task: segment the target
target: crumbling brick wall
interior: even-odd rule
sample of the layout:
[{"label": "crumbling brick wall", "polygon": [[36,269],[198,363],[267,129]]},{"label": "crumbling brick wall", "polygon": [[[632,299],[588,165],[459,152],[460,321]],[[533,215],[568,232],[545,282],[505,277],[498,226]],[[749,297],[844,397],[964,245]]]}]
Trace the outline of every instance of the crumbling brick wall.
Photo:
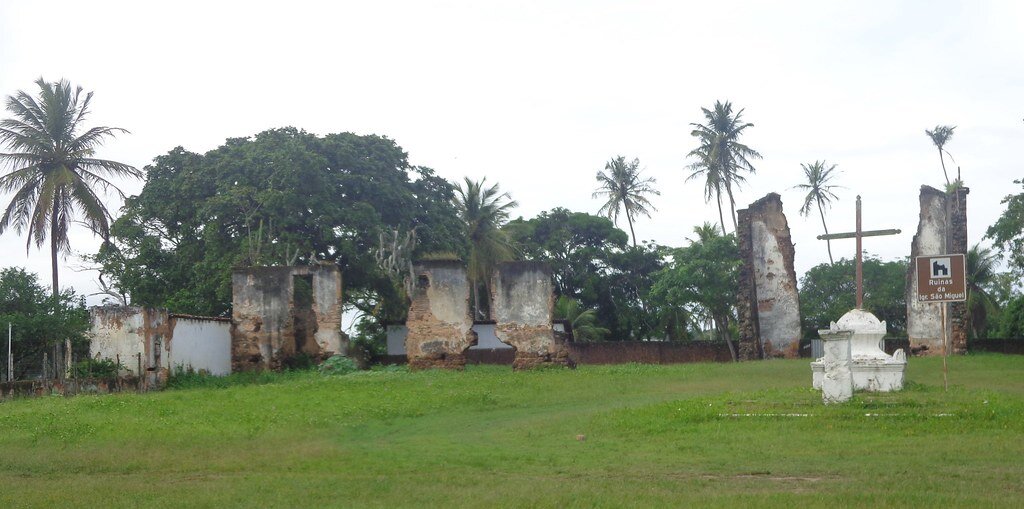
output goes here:
[{"label": "crumbling brick wall", "polygon": [[[303,266],[254,267],[235,270],[232,275],[232,372],[259,369],[280,369],[291,358],[303,354],[318,361],[332,355],[346,353],[340,330],[342,303],[341,276],[339,268],[334,263],[322,263],[317,265]],[[296,297],[308,301],[304,305],[296,306]],[[296,277],[308,282],[297,288]]]},{"label": "crumbling brick wall", "polygon": [[738,287],[737,304],[739,312],[740,354],[742,359],[773,356],[795,358],[799,356],[799,343],[801,332],[798,289],[794,263],[795,251],[780,196],[775,193],[770,193],[738,213],[738,226],[737,231],[741,261],[740,279]]},{"label": "crumbling brick wall", "polygon": [[[968,248],[967,233],[967,200],[968,188],[960,188],[950,194],[928,186],[922,186],[919,194],[920,210],[918,227],[911,246],[911,262],[907,272],[906,296],[907,310],[907,331],[912,351],[922,354],[942,354],[941,306],[946,304],[934,303],[922,303],[917,301],[917,275],[913,261],[919,256],[943,254],[966,254]],[[967,346],[967,310],[965,302],[948,303],[947,322],[947,333],[954,353],[965,353]]]},{"label": "crumbling brick wall", "polygon": [[473,322],[469,304],[470,294],[470,285],[465,269],[459,261],[425,261],[414,264],[415,281],[406,323],[407,329],[405,348],[410,368],[415,370],[428,368],[463,369],[466,362],[465,351],[477,342],[477,335],[472,329]]},{"label": "crumbling brick wall", "polygon": [[529,369],[544,365],[570,365],[568,351],[561,342],[556,339],[552,327],[552,318],[554,299],[551,267],[541,262],[506,262],[498,265],[492,278],[491,290],[492,312],[496,322],[495,333],[501,341],[515,348],[514,369]]}]

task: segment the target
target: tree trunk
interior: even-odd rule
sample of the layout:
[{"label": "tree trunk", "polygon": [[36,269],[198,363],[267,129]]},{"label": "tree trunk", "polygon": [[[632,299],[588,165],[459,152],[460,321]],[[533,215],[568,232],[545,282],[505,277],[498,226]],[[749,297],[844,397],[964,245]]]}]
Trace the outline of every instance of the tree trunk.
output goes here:
[{"label": "tree trunk", "polygon": [[[827,227],[823,213],[822,205],[819,199],[817,202],[824,230],[826,235],[828,235]],[[833,255],[831,254],[830,240],[826,239],[828,253],[830,261],[830,264],[834,265]]]},{"label": "tree trunk", "polygon": [[715,316],[714,320],[719,331],[722,337],[727,343],[733,362],[738,362],[738,354],[735,346],[732,341],[729,331],[728,316]]},{"label": "tree trunk", "polygon": [[626,209],[627,220],[632,238],[634,248],[637,247],[637,244],[633,225],[630,214],[628,209]]},{"label": "tree trunk", "polygon": [[944,159],[941,146],[940,148],[939,146],[940,159],[940,163],[941,161],[943,171],[947,186],[949,186],[950,182],[949,180],[947,171],[944,164]]},{"label": "tree trunk", "polygon": [[723,236],[727,235],[725,227],[724,218],[722,208],[721,194],[720,190],[716,191],[717,198],[718,208],[720,219],[720,223],[723,235]]},{"label": "tree trunk", "polygon": [[[52,312],[56,315],[58,311],[59,301],[58,251],[57,227],[59,198],[55,196],[53,205],[51,210],[50,225],[51,229],[50,234],[51,260],[52,284]],[[55,343],[55,354],[57,358],[54,359],[55,364],[59,366],[62,360],[64,365],[64,374],[70,373],[70,356],[71,346],[69,337],[64,343],[62,352],[62,346],[59,342]]]},{"label": "tree trunk", "polygon": [[725,181],[727,193],[730,201],[731,218],[734,225],[734,231],[738,231],[738,227],[735,209],[735,202],[733,194],[731,190],[731,183],[727,180]]}]

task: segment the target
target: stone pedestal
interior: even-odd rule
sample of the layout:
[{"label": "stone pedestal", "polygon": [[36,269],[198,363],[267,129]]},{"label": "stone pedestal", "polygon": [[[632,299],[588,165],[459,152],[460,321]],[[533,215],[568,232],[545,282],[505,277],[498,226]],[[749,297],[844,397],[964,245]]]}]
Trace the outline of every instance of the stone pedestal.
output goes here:
[{"label": "stone pedestal", "polygon": [[819,361],[822,366],[822,374],[820,387],[822,391],[823,402],[827,404],[842,403],[852,398],[853,392],[853,376],[851,368],[851,341],[852,331],[829,330],[820,332],[824,345],[824,357]]},{"label": "stone pedestal", "polygon": [[[880,346],[886,331],[886,324],[867,311],[855,309],[846,314],[837,322],[832,323],[829,330],[819,332],[824,340],[826,334],[831,334],[838,331],[849,331],[851,335],[851,365],[854,389],[885,392],[902,390],[905,370],[907,364],[905,353],[900,349],[892,356],[885,353]],[[820,359],[811,363],[813,387],[821,389],[824,373],[824,362]]]}]

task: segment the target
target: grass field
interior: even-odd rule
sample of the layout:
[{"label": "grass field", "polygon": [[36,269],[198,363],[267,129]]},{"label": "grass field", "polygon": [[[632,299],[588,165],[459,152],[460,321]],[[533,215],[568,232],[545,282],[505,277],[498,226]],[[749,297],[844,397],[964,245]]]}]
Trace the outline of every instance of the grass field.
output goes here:
[{"label": "grass field", "polygon": [[169,390],[158,393],[16,400],[0,403],[0,507],[315,507],[504,506],[537,507],[837,506],[1020,507],[1024,504],[1024,356],[980,355],[950,359],[950,392],[942,391],[941,359],[910,359],[907,390],[893,394],[858,394],[849,405],[823,407],[819,393],[810,389],[810,372],[807,360],[723,364],[587,366],[578,369],[514,373],[507,367],[474,366],[461,373],[374,371],[331,377],[305,372],[260,377],[259,384]]}]

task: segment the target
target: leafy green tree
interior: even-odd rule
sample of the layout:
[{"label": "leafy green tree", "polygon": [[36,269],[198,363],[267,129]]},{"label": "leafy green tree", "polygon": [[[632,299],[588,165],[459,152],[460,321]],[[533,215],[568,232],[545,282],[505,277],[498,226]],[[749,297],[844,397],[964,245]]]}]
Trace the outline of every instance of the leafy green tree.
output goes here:
[{"label": "leafy green tree", "polygon": [[[1024,277],[1024,192],[1008,195],[1000,202],[1007,207],[995,223],[987,229],[985,237],[993,240],[994,245],[1006,259],[1010,267],[1018,277]],[[1024,179],[1013,181],[1024,188]]]},{"label": "leafy green tree", "polygon": [[529,220],[520,218],[509,222],[505,228],[524,258],[549,262],[552,267],[556,293],[579,301],[584,308],[591,308],[597,311],[598,323],[612,332],[606,338],[616,340],[651,338],[659,334],[659,314],[647,302],[650,287],[653,283],[653,277],[662,266],[664,255],[663,248],[646,242],[631,249],[628,234],[617,228],[608,218],[556,208]]},{"label": "leafy green tree", "polygon": [[0,153],[0,162],[12,170],[0,177],[0,192],[14,193],[0,221],[0,235],[12,227],[18,235],[25,231],[29,239],[26,248],[34,242],[40,249],[48,237],[50,243],[53,296],[56,300],[59,294],[58,254],[69,250],[68,228],[75,218],[80,217],[91,230],[105,239],[109,236],[110,215],[96,189],[119,191],[109,178],[141,177],[139,171],[126,164],[94,157],[96,149],[108,138],[128,131],[114,127],[94,127],[86,129],[83,122],[89,111],[92,91],[82,96],[82,87],[73,88],[68,81],[49,83],[41,78],[35,82],[39,89],[38,99],[23,91],[7,98],[5,107],[14,117],[0,121],[0,145],[7,147],[10,152]]},{"label": "leafy green tree", "polygon": [[[804,337],[815,338],[819,329],[827,329],[832,321],[836,321],[856,306],[855,260],[843,258],[833,264],[820,264],[810,269],[800,280],[799,295]],[[875,257],[866,256],[863,261],[864,293],[864,308],[887,322],[890,333],[898,336],[905,335],[906,319],[905,284],[908,260],[884,262]]]},{"label": "leafy green tree", "polygon": [[1000,339],[1024,339],[1024,296],[1017,296],[1009,301],[1007,305],[1000,315],[999,326],[995,332],[995,336]]},{"label": "leafy green tree", "polygon": [[656,210],[648,199],[646,195],[661,195],[653,186],[657,181],[653,178],[640,178],[639,159],[634,159],[630,162],[626,162],[624,156],[617,156],[606,163],[604,170],[597,173],[599,187],[593,194],[594,199],[603,196],[607,199],[597,214],[608,216],[616,225],[620,210],[624,211],[629,226],[634,248],[637,244],[633,223],[635,215],[641,214],[650,217],[648,207],[652,210]]},{"label": "leafy green tree", "polygon": [[998,259],[991,249],[983,248],[978,244],[974,244],[968,251],[966,255],[966,272],[968,320],[968,328],[973,338],[984,338],[990,316],[998,315],[998,305],[990,288],[996,281]]},{"label": "leafy green tree", "polygon": [[41,375],[44,353],[49,353],[49,360],[53,359],[54,351],[62,346],[62,342],[70,340],[74,351],[81,355],[87,355],[88,342],[87,333],[90,327],[89,315],[84,305],[84,300],[67,290],[59,294],[56,303],[48,290],[40,284],[37,275],[20,268],[5,268],[0,271],[0,324],[4,331],[0,358],[4,359],[1,370],[6,378],[7,358],[7,324],[11,323],[15,380]]},{"label": "leafy green tree", "polygon": [[944,154],[949,154],[944,148],[952,137],[956,126],[938,125],[932,130],[924,130],[938,150],[940,155],[940,160],[947,186],[951,185],[944,162]]},{"label": "leafy green tree", "polygon": [[269,129],[250,138],[229,139],[221,146],[202,155],[178,148],[158,157],[146,169],[146,183],[140,195],[127,198],[122,216],[112,226],[111,242],[103,247],[95,258],[112,285],[129,295],[133,304],[166,307],[185,314],[226,315],[231,303],[231,272],[234,266],[304,264],[315,260],[336,262],[342,269],[346,303],[380,318],[382,300],[394,302],[388,309],[401,309],[391,277],[377,266],[375,255],[382,231],[418,229],[417,251],[455,250],[461,245],[461,229],[451,204],[455,188],[426,168],[411,167],[403,150],[393,141],[382,136],[338,133],[320,137],[294,128]]},{"label": "leafy green tree", "polygon": [[737,188],[745,181],[742,171],[754,173],[755,169],[752,164],[752,160],[761,158],[761,154],[739,141],[744,131],[754,125],[742,121],[743,109],[733,113],[731,102],[716,101],[713,110],[702,108],[706,124],[691,123],[694,129],[691,133],[698,141],[698,146],[687,155],[696,159],[688,168],[692,171],[686,180],[703,177],[705,181],[705,194],[708,202],[713,192],[717,198],[723,235],[726,233],[721,204],[721,193],[724,188],[729,199],[732,221],[736,229],[735,199],[732,189]]},{"label": "leafy green tree", "polygon": [[556,301],[553,312],[554,319],[570,321],[574,339],[581,341],[596,341],[601,340],[610,333],[609,329],[602,327],[598,324],[597,313],[595,309],[585,309],[578,301],[562,294]]},{"label": "leafy green tree", "polygon": [[514,251],[505,232],[501,228],[507,220],[511,209],[519,205],[506,193],[501,193],[498,183],[487,188],[485,178],[475,183],[467,177],[464,182],[465,186],[459,186],[456,190],[457,194],[454,204],[462,224],[468,258],[468,275],[471,285],[475,312],[478,319],[487,318],[481,303],[487,300],[479,298],[482,291],[486,296],[491,274],[498,263],[514,259]]},{"label": "leafy green tree", "polygon": [[741,264],[735,235],[718,235],[710,236],[708,230],[697,227],[698,238],[683,248],[671,250],[672,261],[657,274],[651,293],[653,299],[673,308],[687,310],[688,314],[708,317],[714,326],[718,338],[727,342],[734,360],[738,359],[737,352],[731,336],[731,324],[734,320],[734,306],[737,288],[736,284]]},{"label": "leafy green tree", "polygon": [[[836,165],[829,165],[824,161],[816,161],[809,164],[801,164],[807,183],[798,185],[793,187],[807,192],[799,212],[802,216],[807,217],[811,210],[812,204],[817,206],[826,236],[828,231],[823,209],[829,206],[832,200],[839,200],[832,190],[840,186],[830,184]],[[830,240],[827,240],[827,247],[830,263],[835,263],[831,251]]]}]

